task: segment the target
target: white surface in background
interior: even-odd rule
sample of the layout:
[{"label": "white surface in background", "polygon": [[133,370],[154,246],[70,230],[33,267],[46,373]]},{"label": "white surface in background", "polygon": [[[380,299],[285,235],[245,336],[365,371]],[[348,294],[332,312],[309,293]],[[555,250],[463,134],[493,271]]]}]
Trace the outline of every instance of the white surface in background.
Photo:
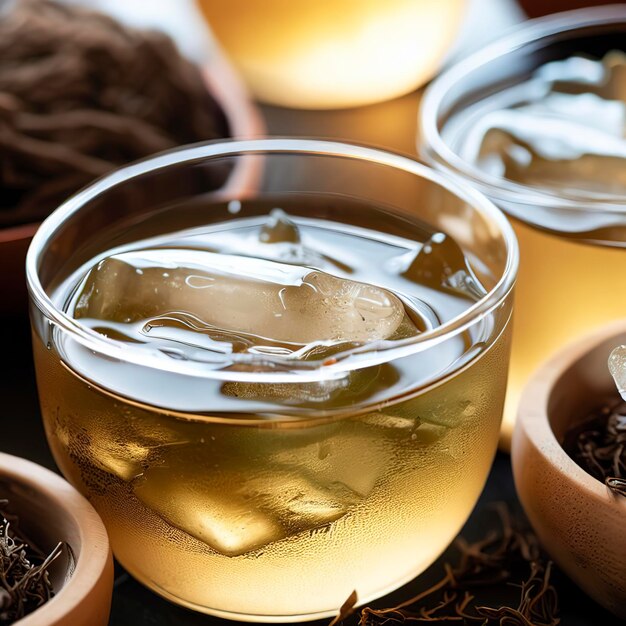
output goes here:
[{"label": "white surface in background", "polygon": [[210,55],[213,45],[213,41],[206,23],[193,0],[64,0],[106,12],[127,24],[136,27],[157,29],[165,32],[175,40],[183,53],[190,58],[198,62],[205,60]]},{"label": "white surface in background", "polygon": [[526,15],[515,0],[467,0],[466,16],[456,43],[450,52],[448,58],[448,64],[457,61],[503,35],[507,29],[526,19]]}]

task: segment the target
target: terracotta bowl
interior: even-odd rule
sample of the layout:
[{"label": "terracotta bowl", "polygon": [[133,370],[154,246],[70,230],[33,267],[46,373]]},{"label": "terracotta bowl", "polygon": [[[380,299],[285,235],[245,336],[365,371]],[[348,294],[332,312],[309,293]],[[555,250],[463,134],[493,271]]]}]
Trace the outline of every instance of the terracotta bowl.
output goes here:
[{"label": "terracotta bowl", "polygon": [[568,428],[579,423],[595,408],[609,397],[615,397],[616,390],[607,368],[607,357],[615,346],[626,343],[626,318],[601,329],[564,349],[537,371],[522,395],[512,447],[512,460],[516,487],[522,504],[543,545],[558,564],[588,595],[621,618],[626,618],[626,498],[613,495],[604,484],[587,473],[568,456],[560,444]]},{"label": "terracotta bowl", "polygon": [[30,615],[19,621],[19,626],[106,626],[109,617],[113,583],[113,560],[106,531],[100,517],[86,499],[58,475],[36,464],[14,456],[0,453],[0,498],[9,500],[11,511],[20,517],[20,528],[45,552],[51,551],[59,541],[66,541],[71,547],[74,558],[74,571],[68,576],[69,557],[66,551],[52,566],[50,572],[56,595]]},{"label": "terracotta bowl", "polygon": [[[202,70],[208,88],[227,116],[231,137],[246,138],[263,135],[265,127],[261,114],[251,101],[243,84],[229,63],[217,50]],[[31,240],[39,225],[38,222],[0,229],[0,316],[25,313],[27,309],[27,297],[25,273],[24,269],[26,253]],[[255,176],[257,172],[249,172],[252,168],[248,167],[246,171],[238,171],[237,188],[249,184],[248,178]]]}]

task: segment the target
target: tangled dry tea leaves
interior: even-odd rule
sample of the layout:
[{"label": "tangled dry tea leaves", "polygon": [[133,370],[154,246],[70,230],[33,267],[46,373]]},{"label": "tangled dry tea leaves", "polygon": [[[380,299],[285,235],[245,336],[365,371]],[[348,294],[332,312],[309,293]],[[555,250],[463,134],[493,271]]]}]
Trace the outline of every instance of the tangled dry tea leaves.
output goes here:
[{"label": "tangled dry tea leaves", "polygon": [[[396,606],[382,609],[366,607],[360,611],[358,626],[375,626],[392,623],[429,623],[492,626],[555,626],[560,624],[557,593],[551,582],[552,563],[544,558],[536,536],[529,530],[520,527],[505,505],[499,503],[496,507],[500,528],[488,532],[486,536],[475,542],[469,542],[461,537],[457,539],[456,546],[460,554],[459,562],[454,566],[448,562],[444,566],[445,574],[436,584]],[[518,589],[516,602],[509,605],[490,606],[481,602],[479,598],[481,588],[492,588],[509,587]],[[353,593],[329,626],[334,626],[354,612],[357,596]]]},{"label": "tangled dry tea leaves", "polygon": [[566,434],[564,448],[577,463],[590,474],[604,483],[616,495],[626,496],[626,403],[620,399],[606,404],[595,411],[581,424]]},{"label": "tangled dry tea leaves", "polygon": [[17,0],[5,7],[0,18],[0,183],[4,193],[0,206],[0,226],[39,220],[62,200],[92,180],[128,162],[186,143],[223,137],[228,134],[227,122],[219,106],[208,92],[199,69],[179,54],[173,42],[164,34],[127,28],[108,16],[82,7],[45,0]]},{"label": "tangled dry tea leaves", "polygon": [[62,553],[64,543],[58,543],[49,555],[45,555],[35,546],[20,535],[17,529],[18,519],[7,512],[8,500],[0,500],[0,626],[9,626],[35,610],[49,600],[54,594],[48,571],[50,566]]}]

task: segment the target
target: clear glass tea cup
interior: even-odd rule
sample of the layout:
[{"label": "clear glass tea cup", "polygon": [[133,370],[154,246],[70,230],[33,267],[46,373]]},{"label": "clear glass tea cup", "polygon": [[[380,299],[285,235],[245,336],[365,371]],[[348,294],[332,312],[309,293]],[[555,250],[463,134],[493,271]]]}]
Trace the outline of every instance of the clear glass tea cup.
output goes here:
[{"label": "clear glass tea cup", "polygon": [[[158,156],[110,174],[67,201],[45,221],[32,242],[27,262],[35,360],[42,412],[49,444],[62,473],[88,497],[105,521],[116,557],[133,576],[164,597],[195,610],[233,619],[256,621],[296,621],[332,615],[355,588],[360,602],[368,602],[418,575],[444,550],[468,517],[484,485],[497,444],[508,366],[513,290],[517,266],[517,242],[505,217],[484,196],[410,159],[359,146],[313,140],[269,139],[196,145]],[[243,353],[221,362],[154,353],[90,329],[66,312],[78,275],[111,250],[174,231],[225,230],[238,218],[256,219],[279,205],[305,228],[308,220],[319,219],[332,229],[370,229],[383,236],[391,251],[397,241],[418,241],[426,228],[454,237],[484,290],[459,314],[408,339],[359,345],[329,359],[296,361],[266,356],[259,367]]]}]

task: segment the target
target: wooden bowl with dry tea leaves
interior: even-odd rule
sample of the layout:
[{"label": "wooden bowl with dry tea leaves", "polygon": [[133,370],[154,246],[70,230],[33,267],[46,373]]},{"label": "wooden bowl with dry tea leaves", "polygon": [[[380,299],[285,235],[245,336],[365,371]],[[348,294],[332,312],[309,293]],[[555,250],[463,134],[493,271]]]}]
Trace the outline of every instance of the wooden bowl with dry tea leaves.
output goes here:
[{"label": "wooden bowl with dry tea leaves", "polygon": [[527,514],[544,546],[559,565],[587,594],[621,618],[626,618],[626,456],[626,404],[621,400],[608,368],[608,358],[615,347],[626,343],[626,319],[602,328],[593,334],[566,347],[536,372],[522,395],[512,449],[513,468],[517,491]]},{"label": "wooden bowl with dry tea leaves", "polygon": [[197,67],[180,55],[172,41],[163,33],[132,29],[103,14],[80,7],[47,0],[16,0],[0,12],[0,249],[0,314],[18,313],[26,309],[24,261],[29,242],[41,221],[61,202],[94,179],[126,163],[184,144],[227,137],[262,135],[263,125],[243,86],[225,59],[216,51],[202,69]]},{"label": "wooden bowl with dry tea leaves", "polygon": [[113,575],[113,563],[108,538],[102,521],[87,500],[57,474],[24,459],[0,453],[0,625],[7,626],[17,623],[21,626],[107,626],[112,595]]}]

